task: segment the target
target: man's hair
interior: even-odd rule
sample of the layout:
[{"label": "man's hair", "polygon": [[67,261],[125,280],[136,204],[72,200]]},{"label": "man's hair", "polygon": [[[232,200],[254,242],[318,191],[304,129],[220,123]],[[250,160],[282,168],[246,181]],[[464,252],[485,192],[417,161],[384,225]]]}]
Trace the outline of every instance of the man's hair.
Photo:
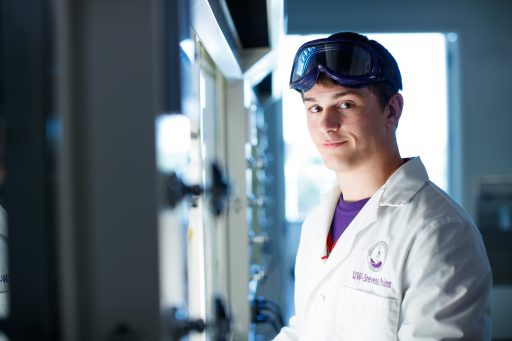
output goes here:
[{"label": "man's hair", "polygon": [[[331,39],[347,39],[365,44],[370,45],[383,61],[383,66],[384,80],[371,83],[368,84],[368,88],[376,95],[383,109],[387,105],[392,96],[397,93],[402,87],[402,83],[401,74],[397,62],[388,50],[377,41],[368,39],[366,36],[353,32],[339,32],[328,37]],[[325,74],[321,73],[318,78],[317,83],[327,83],[338,84]]]},{"label": "man's hair", "polygon": [[369,90],[371,91],[376,95],[378,99],[382,109],[384,109],[393,95],[397,93],[390,84],[389,82],[385,81],[382,81],[378,82],[369,84]]}]

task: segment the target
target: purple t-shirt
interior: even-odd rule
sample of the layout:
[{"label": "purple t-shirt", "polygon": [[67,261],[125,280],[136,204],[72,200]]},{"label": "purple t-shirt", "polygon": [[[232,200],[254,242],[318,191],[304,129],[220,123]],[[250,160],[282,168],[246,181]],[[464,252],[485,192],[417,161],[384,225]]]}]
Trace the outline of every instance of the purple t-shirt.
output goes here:
[{"label": "purple t-shirt", "polygon": [[332,238],[333,245],[336,242],[352,221],[368,201],[370,199],[368,198],[353,202],[347,202],[343,200],[342,196],[340,196],[333,218],[330,231]]}]

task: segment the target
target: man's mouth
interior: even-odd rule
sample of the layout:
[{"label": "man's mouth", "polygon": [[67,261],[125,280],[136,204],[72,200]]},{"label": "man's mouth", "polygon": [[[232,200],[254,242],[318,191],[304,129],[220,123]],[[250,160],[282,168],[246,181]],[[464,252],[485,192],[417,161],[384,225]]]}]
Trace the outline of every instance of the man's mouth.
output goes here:
[{"label": "man's mouth", "polygon": [[323,142],[322,145],[323,147],[328,149],[335,148],[339,147],[346,143],[348,141],[325,141],[327,142]]}]

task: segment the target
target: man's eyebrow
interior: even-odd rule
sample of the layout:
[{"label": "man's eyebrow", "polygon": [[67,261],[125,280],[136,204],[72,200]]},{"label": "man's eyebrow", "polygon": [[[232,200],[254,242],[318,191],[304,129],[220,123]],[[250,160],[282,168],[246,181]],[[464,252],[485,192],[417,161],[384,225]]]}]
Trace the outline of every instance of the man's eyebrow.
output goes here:
[{"label": "man's eyebrow", "polygon": [[[358,92],[354,90],[345,90],[336,93],[331,96],[333,98],[331,99],[336,99],[349,95],[358,96],[356,97],[362,98],[362,95]],[[304,97],[303,100],[303,102],[316,102],[315,97]]]}]

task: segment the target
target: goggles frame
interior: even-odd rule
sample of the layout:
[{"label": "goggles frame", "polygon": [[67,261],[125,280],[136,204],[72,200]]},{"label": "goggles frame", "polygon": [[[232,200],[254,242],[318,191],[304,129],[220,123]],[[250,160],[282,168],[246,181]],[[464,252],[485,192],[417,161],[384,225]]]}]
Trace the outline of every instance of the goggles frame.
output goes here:
[{"label": "goggles frame", "polygon": [[[383,66],[383,61],[379,54],[368,44],[348,39],[340,39],[324,38],[311,41],[304,44],[299,48],[295,56],[290,77],[289,87],[300,92],[304,92],[312,88],[316,83],[321,72],[323,72],[336,82],[344,86],[353,87],[362,87],[374,82],[385,80]],[[371,67],[368,73],[356,76],[352,75],[344,75],[337,71],[332,69],[321,63],[317,63],[315,56],[336,50],[340,51],[348,45],[358,46],[368,53],[371,58]],[[317,64],[302,76],[297,76],[299,58],[304,58],[302,69],[306,70],[310,68],[309,64],[313,62]],[[387,81],[394,83],[391,79]]]}]

